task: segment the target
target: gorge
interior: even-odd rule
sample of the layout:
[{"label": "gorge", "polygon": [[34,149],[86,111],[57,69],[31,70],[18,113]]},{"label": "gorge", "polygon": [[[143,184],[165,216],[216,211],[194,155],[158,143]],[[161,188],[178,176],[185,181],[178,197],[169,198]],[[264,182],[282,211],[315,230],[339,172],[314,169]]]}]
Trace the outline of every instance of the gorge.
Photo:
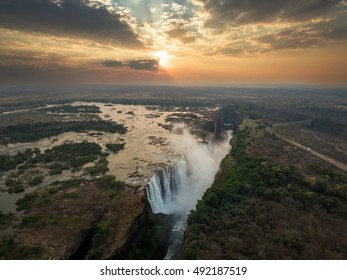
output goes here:
[{"label": "gorge", "polygon": [[231,131],[226,132],[224,137],[217,137],[222,139],[220,140],[212,139],[211,141],[202,144],[198,142],[194,136],[190,134],[187,128],[183,127],[183,137],[180,142],[172,140],[171,144],[182,149],[183,153],[181,158],[176,161],[173,165],[168,166],[154,174],[148,183],[147,194],[153,213],[161,213],[173,216],[173,225],[170,240],[170,244],[165,259],[172,259],[178,257],[186,225],[187,218],[190,210],[194,209],[197,202],[208,188],[212,185],[215,176],[219,169],[220,161],[229,153],[231,148],[229,144],[231,137]]}]

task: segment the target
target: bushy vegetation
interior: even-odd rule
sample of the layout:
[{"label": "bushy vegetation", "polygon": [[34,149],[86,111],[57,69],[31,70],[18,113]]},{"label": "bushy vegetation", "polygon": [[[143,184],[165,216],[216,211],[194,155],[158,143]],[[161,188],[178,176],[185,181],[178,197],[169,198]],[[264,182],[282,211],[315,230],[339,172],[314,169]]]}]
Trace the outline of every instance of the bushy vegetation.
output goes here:
[{"label": "bushy vegetation", "polygon": [[5,184],[8,188],[8,192],[11,193],[18,193],[24,191],[24,186],[22,182],[16,179],[10,177],[6,179]]},{"label": "bushy vegetation", "polygon": [[116,180],[116,177],[112,175],[104,175],[104,176],[97,178],[92,179],[92,183],[93,181],[95,183],[97,187],[102,188],[108,188],[121,189],[125,187],[125,183],[121,181]]},{"label": "bushy vegetation", "polygon": [[30,209],[32,205],[36,200],[39,196],[37,192],[32,192],[34,193],[30,193],[26,194],[23,198],[17,200],[16,205],[17,205],[17,209],[18,211],[23,210]]},{"label": "bushy vegetation", "polygon": [[339,121],[323,118],[317,118],[312,121],[311,128],[318,131],[337,137],[342,135],[346,130],[347,125],[339,122]]},{"label": "bushy vegetation", "polygon": [[15,215],[11,213],[5,214],[0,211],[0,230],[4,230],[8,228],[11,224],[14,219],[15,221]]},{"label": "bushy vegetation", "polygon": [[68,164],[64,164],[57,162],[54,163],[49,166],[50,172],[49,170],[49,175],[55,175],[60,174],[64,171],[62,170],[66,170],[70,169],[70,166]]},{"label": "bushy vegetation", "polygon": [[17,153],[17,154],[13,156],[7,155],[0,155],[0,171],[8,171],[14,169],[20,164],[24,163],[26,161],[31,158],[34,153],[38,151],[35,150],[27,149],[26,151]]},{"label": "bushy vegetation", "polygon": [[107,172],[109,171],[108,164],[108,163],[107,159],[103,158],[99,160],[94,166],[86,168],[85,170],[88,174],[92,176],[99,175],[103,175]]},{"label": "bushy vegetation", "polygon": [[34,177],[30,180],[29,184],[30,186],[34,186],[39,184],[43,181],[44,177],[40,175]]},{"label": "bushy vegetation", "polygon": [[62,189],[69,188],[73,187],[78,186],[85,180],[81,179],[68,179],[70,180],[58,181],[53,181],[51,185],[55,186],[57,185],[61,187]]},{"label": "bushy vegetation", "polygon": [[14,143],[21,142],[31,142],[36,141],[40,139],[61,134],[61,133],[73,131],[76,132],[81,132],[91,130],[101,131],[105,132],[114,133],[118,133],[123,134],[127,132],[127,130],[123,125],[108,121],[100,120],[95,121],[80,121],[58,122],[54,121],[46,122],[28,123],[8,126],[0,128],[0,144]]},{"label": "bushy vegetation", "polygon": [[31,259],[40,259],[42,254],[42,250],[43,249],[38,246],[29,246],[21,245],[16,238],[12,236],[8,236],[0,240],[0,259],[16,260]]},{"label": "bushy vegetation", "polygon": [[122,144],[117,143],[113,144],[112,143],[108,143],[107,145],[106,143],[106,148],[115,153],[116,153],[121,150],[124,149],[125,144],[122,143]]},{"label": "bushy vegetation", "polygon": [[331,174],[332,179],[329,183],[321,181],[309,182],[304,177],[295,167],[278,165],[247,154],[246,138],[250,136],[250,128],[238,132],[231,154],[223,162],[224,171],[213,186],[207,191],[195,210],[189,216],[185,243],[183,253],[185,258],[190,259],[325,259],[345,259],[347,255],[347,242],[343,235],[347,228],[347,201],[346,176]]},{"label": "bushy vegetation", "polygon": [[26,227],[37,226],[36,221],[37,223],[40,219],[40,217],[36,216],[23,216],[21,219],[21,225],[22,227]]},{"label": "bushy vegetation", "polygon": [[75,143],[65,144],[53,147],[52,149],[48,149],[43,153],[31,159],[30,159],[29,163],[34,164],[41,162],[45,163],[56,162],[61,162],[65,164],[59,164],[55,163],[49,166],[51,170],[50,175],[62,173],[62,170],[67,169],[70,167],[79,167],[89,162],[93,162],[102,154],[101,147],[97,144],[93,142],[87,142],[85,141],[80,143]]}]

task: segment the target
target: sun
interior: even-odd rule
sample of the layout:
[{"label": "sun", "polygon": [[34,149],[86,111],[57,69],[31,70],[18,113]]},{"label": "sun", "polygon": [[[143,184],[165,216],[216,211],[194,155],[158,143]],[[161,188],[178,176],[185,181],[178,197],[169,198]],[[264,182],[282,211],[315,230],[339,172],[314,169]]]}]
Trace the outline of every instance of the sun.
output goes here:
[{"label": "sun", "polygon": [[170,60],[170,56],[168,52],[164,50],[160,50],[162,51],[158,51],[153,54],[159,59],[159,65],[163,67],[168,67]]}]

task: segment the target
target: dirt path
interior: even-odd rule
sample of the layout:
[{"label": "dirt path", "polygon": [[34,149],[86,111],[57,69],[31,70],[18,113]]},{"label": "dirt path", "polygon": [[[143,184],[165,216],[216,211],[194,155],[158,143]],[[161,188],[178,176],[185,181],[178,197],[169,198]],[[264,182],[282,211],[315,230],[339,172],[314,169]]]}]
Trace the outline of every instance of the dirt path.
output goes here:
[{"label": "dirt path", "polygon": [[347,172],[347,165],[332,158],[322,154],[309,148],[308,147],[301,144],[285,137],[280,134],[277,132],[273,131],[271,127],[267,126],[265,130],[270,133],[273,134],[287,142],[290,143],[295,146],[305,150],[306,151],[318,157],[319,158],[324,160],[330,163],[346,172]]}]

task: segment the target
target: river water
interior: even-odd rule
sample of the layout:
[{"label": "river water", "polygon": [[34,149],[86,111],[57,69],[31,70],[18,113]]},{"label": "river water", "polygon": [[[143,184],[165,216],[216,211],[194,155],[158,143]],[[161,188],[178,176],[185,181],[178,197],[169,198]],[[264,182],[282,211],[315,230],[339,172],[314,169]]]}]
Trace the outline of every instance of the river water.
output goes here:
[{"label": "river water", "polygon": [[[180,141],[180,136],[164,128],[161,124],[166,125],[172,124],[170,121],[167,123],[166,118],[173,113],[191,113],[188,108],[184,110],[177,108],[170,108],[170,110],[164,110],[156,106],[127,105],[113,104],[107,104],[91,102],[76,102],[71,105],[95,105],[99,107],[101,112],[98,116],[105,120],[111,120],[125,126],[129,131],[124,134],[100,133],[91,131],[80,133],[69,132],[28,143],[20,143],[4,145],[0,145],[0,154],[7,154],[28,149],[38,148],[42,151],[64,143],[80,142],[85,141],[96,142],[106,151],[106,143],[125,143],[125,148],[115,154],[111,152],[107,158],[109,162],[109,175],[115,175],[117,179],[127,182],[128,185],[134,187],[145,187],[153,174],[165,166],[174,163],[182,152],[178,145],[172,145],[173,134],[174,136],[174,141]],[[15,202],[29,192],[33,191],[39,187],[43,187],[56,180],[65,180],[82,175],[83,171],[73,172],[66,170],[62,174],[45,177],[43,182],[37,186],[28,188],[24,192],[16,194],[10,194],[6,192],[0,192],[0,209],[3,213],[14,212],[16,207]],[[4,184],[7,172],[0,180],[0,189]],[[204,110],[196,114],[202,117]],[[12,113],[14,117],[16,113]]]}]

